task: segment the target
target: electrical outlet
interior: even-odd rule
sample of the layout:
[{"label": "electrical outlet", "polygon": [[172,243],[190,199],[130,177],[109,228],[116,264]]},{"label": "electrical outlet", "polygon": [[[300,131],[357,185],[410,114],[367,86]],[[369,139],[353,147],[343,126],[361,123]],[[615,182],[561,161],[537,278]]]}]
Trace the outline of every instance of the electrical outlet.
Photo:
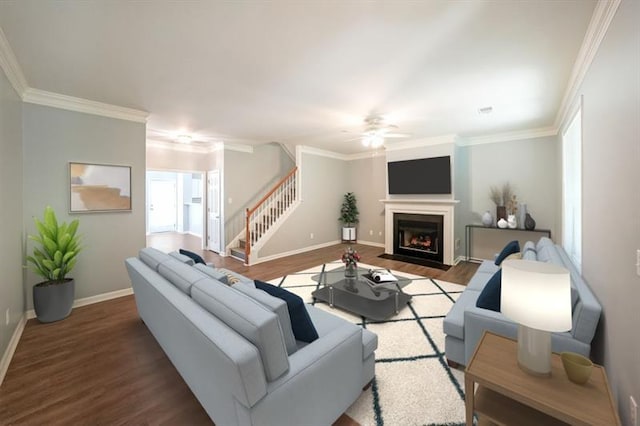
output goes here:
[{"label": "electrical outlet", "polygon": [[373,234],[373,230],[370,230],[369,233],[370,236],[374,235]]},{"label": "electrical outlet", "polygon": [[458,237],[458,239],[455,239],[455,249],[459,249],[460,247],[461,241]]},{"label": "electrical outlet", "polygon": [[637,418],[638,412],[638,407],[636,402],[632,395],[629,397],[630,401],[630,417],[631,425],[634,426],[639,426],[638,423],[638,416]]},{"label": "electrical outlet", "polygon": [[637,275],[640,276],[640,249],[637,250],[636,268]]},{"label": "electrical outlet", "polygon": [[382,231],[379,231],[378,235],[381,236],[382,236]]},{"label": "electrical outlet", "polygon": [[10,308],[7,308],[5,314],[5,325],[8,325],[10,321]]},{"label": "electrical outlet", "polygon": [[310,233],[310,239],[314,239],[314,233]]}]

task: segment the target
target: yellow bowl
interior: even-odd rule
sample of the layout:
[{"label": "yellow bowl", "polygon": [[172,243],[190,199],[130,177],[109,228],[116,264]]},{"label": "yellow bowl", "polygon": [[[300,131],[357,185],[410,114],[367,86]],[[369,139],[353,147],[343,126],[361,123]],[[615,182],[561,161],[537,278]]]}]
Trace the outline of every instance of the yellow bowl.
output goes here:
[{"label": "yellow bowl", "polygon": [[592,371],[593,365],[591,360],[579,354],[571,352],[562,352],[561,355],[563,366],[569,380],[577,384],[585,384],[589,379]]}]

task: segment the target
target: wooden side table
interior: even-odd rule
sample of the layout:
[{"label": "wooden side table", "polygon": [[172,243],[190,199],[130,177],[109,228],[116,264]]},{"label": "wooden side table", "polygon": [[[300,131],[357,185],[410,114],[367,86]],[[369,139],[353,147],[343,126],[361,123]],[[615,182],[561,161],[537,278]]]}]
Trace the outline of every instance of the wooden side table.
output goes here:
[{"label": "wooden side table", "polygon": [[488,420],[499,425],[535,426],[540,425],[620,425],[620,420],[610,390],[604,368],[595,365],[589,381],[584,385],[578,385],[569,381],[565,374],[560,356],[552,353],[552,377],[539,377],[527,374],[518,367],[517,358],[517,345],[515,341],[486,331],[465,371],[465,388],[466,426],[472,426],[474,411],[482,421]]}]

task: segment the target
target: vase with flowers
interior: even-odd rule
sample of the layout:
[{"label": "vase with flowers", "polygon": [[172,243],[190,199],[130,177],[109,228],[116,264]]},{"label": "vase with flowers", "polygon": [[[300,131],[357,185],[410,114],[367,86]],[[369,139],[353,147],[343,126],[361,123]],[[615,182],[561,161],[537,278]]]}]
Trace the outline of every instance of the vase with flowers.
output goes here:
[{"label": "vase with flowers", "polygon": [[345,266],[345,278],[350,278],[354,279],[357,278],[357,264],[360,260],[360,255],[350,246],[343,254],[341,259]]}]

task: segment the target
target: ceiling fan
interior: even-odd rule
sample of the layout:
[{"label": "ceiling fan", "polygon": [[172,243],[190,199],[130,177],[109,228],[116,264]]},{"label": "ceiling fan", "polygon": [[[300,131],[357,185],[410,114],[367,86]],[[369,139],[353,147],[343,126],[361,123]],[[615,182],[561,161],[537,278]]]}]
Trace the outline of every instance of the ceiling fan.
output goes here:
[{"label": "ceiling fan", "polygon": [[398,138],[409,137],[412,135],[405,133],[397,133],[398,125],[384,123],[384,121],[382,117],[378,115],[371,115],[366,117],[364,121],[365,124],[364,131],[359,138],[355,138],[350,140],[356,140],[360,139],[365,147],[377,148],[382,146],[386,138]]}]

